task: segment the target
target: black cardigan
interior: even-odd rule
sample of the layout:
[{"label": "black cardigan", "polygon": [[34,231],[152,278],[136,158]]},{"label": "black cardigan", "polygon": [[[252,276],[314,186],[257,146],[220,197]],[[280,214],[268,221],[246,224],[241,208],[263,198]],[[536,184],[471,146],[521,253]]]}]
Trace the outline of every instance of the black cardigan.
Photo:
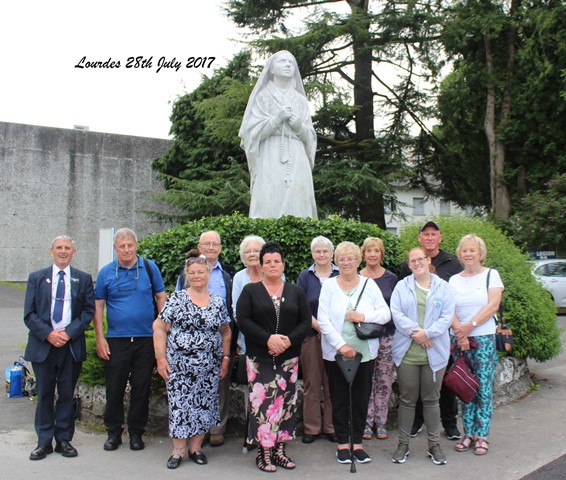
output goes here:
[{"label": "black cardigan", "polygon": [[[267,342],[271,335],[276,334],[276,314],[273,302],[263,284],[259,282],[245,285],[237,302],[237,323],[239,328],[245,336],[247,354],[251,357],[271,358],[267,346]],[[279,326],[277,333],[288,337],[291,343],[291,347],[275,358],[281,361],[300,355],[301,346],[311,327],[311,312],[303,290],[295,285],[285,283],[281,298],[281,302]]]}]

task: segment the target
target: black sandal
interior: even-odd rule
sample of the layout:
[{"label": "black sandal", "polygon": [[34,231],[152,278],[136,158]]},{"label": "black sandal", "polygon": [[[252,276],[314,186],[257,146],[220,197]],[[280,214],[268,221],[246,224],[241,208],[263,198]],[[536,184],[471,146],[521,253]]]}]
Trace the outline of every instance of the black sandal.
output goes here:
[{"label": "black sandal", "polygon": [[260,470],[265,472],[272,473],[276,471],[276,467],[272,464],[271,455],[271,449],[258,445],[258,453],[256,459],[256,464]]},{"label": "black sandal", "polygon": [[272,460],[275,465],[279,466],[286,469],[292,469],[296,468],[296,465],[290,457],[286,455],[285,450],[285,444],[282,442],[277,442],[274,450],[272,454]]}]

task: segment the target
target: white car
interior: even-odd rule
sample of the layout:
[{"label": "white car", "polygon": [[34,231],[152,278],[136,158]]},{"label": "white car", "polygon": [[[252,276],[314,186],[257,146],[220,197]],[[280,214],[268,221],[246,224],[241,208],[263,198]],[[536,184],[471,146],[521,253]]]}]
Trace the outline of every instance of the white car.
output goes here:
[{"label": "white car", "polygon": [[566,259],[549,259],[534,261],[533,264],[532,271],[536,278],[539,279],[543,286],[551,295],[558,309],[566,309]]}]

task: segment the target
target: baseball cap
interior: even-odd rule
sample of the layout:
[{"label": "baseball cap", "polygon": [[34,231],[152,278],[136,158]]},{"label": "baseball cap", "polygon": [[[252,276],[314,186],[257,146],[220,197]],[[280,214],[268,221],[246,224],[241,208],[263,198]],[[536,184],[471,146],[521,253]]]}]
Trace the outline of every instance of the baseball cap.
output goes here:
[{"label": "baseball cap", "polygon": [[419,230],[419,234],[425,229],[429,227],[431,227],[441,232],[441,230],[437,223],[433,221],[429,221],[422,225]]}]

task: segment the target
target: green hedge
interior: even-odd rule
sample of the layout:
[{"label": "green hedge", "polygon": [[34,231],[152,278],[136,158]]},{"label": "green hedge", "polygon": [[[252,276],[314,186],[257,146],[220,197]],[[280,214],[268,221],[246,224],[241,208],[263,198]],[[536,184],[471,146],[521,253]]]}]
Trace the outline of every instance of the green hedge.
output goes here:
[{"label": "green hedge", "polygon": [[[474,233],[483,239],[487,246],[486,266],[497,269],[501,276],[505,287],[503,295],[504,314],[513,331],[515,342],[513,356],[533,359],[542,362],[557,356],[561,350],[560,331],[556,322],[556,307],[548,294],[533,277],[525,254],[491,222],[467,217],[443,217],[435,219],[442,228],[443,240],[441,246],[444,250],[454,253],[460,238],[469,233]],[[408,225],[403,228],[400,237],[403,253],[419,243],[417,239],[419,225]],[[404,260],[405,252],[396,259],[400,262]]]},{"label": "green hedge", "polygon": [[[267,241],[278,241],[284,250],[286,264],[285,273],[288,281],[294,282],[301,270],[312,264],[310,245],[313,238],[319,235],[326,236],[336,245],[342,241],[348,240],[360,245],[367,236],[375,236],[384,240],[386,251],[383,265],[395,271],[401,254],[399,239],[395,236],[372,224],[343,220],[337,217],[319,221],[288,216],[277,219],[251,219],[239,214],[228,216],[209,217],[172,228],[163,232],[149,236],[140,241],[138,253],[155,261],[160,268],[168,291],[172,291],[177,279],[179,267],[183,263],[188,249],[196,248],[201,232],[215,229],[221,235],[222,245],[221,261],[234,267],[239,271],[242,267],[238,246],[246,235],[259,235]],[[90,385],[104,385],[103,363],[96,354],[94,331],[90,329],[87,333],[87,348],[88,356],[81,375],[81,381]],[[163,381],[155,374],[152,388],[160,389]]]},{"label": "green hedge", "polygon": [[[269,241],[278,241],[283,247],[286,258],[286,274],[289,281],[295,281],[300,271],[313,262],[310,253],[310,242],[315,236],[324,235],[336,245],[342,241],[349,240],[360,245],[367,236],[376,236],[383,239],[386,249],[385,266],[394,272],[405,259],[407,250],[418,244],[418,225],[408,225],[404,227],[399,238],[380,229],[375,225],[341,219],[336,217],[320,221],[287,216],[277,219],[250,219],[239,214],[229,216],[210,217],[176,227],[140,240],[139,253],[156,261],[162,271],[168,292],[172,290],[176,281],[178,270],[190,248],[195,248],[201,232],[214,229],[220,233],[223,245],[221,260],[239,270],[242,266],[239,255],[239,244],[244,237],[251,234],[258,235]],[[488,221],[459,217],[444,217],[436,219],[442,228],[443,236],[442,248],[450,252],[454,252],[460,238],[469,233],[475,233],[486,241],[488,252],[486,265],[499,271],[505,286],[503,297],[506,318],[514,333],[515,343],[514,356],[527,357],[542,362],[557,356],[561,351],[560,332],[556,322],[556,311],[554,303],[533,277],[525,255],[504,234]],[[87,333],[87,357],[80,380],[89,384],[104,384],[102,361],[96,356],[94,332],[90,329]],[[160,387],[158,378],[155,387]]]},{"label": "green hedge", "polygon": [[294,282],[301,270],[312,264],[310,245],[313,238],[319,235],[326,236],[336,245],[342,241],[348,240],[360,245],[367,236],[377,236],[383,240],[386,248],[384,263],[387,268],[396,269],[399,253],[399,239],[394,235],[387,232],[372,224],[340,219],[336,217],[324,220],[306,219],[288,216],[277,219],[251,219],[239,214],[228,216],[209,217],[173,228],[140,240],[139,252],[156,262],[161,269],[167,289],[171,290],[175,284],[180,266],[183,262],[187,251],[196,247],[201,233],[210,230],[215,230],[221,235],[222,245],[221,261],[234,267],[239,271],[242,267],[239,252],[239,245],[246,235],[259,235],[267,241],[276,241],[280,243],[284,252],[286,265],[285,273],[288,280]]}]

